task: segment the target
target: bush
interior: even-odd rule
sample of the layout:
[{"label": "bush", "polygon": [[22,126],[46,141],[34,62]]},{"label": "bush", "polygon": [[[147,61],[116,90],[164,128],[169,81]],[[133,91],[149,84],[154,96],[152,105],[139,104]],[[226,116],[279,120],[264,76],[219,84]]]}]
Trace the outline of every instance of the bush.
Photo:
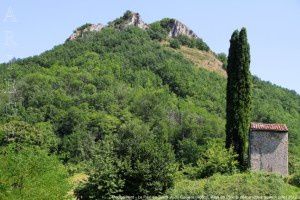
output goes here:
[{"label": "bush", "polygon": [[196,48],[200,50],[209,51],[210,49],[208,46],[202,39],[198,38],[197,40],[196,38],[195,44]]},{"label": "bush", "polygon": [[177,38],[182,45],[186,46],[190,46],[192,42],[193,39],[188,37],[189,36],[183,35],[179,35]]},{"label": "bush", "polygon": [[179,152],[178,154],[179,160],[183,162],[183,164],[189,164],[196,165],[199,158],[200,158],[201,154],[201,146],[199,146],[194,140],[187,138],[189,139],[185,139],[179,142]]},{"label": "bush", "polygon": [[179,49],[180,48],[180,44],[179,40],[175,39],[171,39],[170,42],[170,47],[175,49]]},{"label": "bush", "polygon": [[148,30],[147,28],[147,33],[148,33],[151,39],[160,41],[165,40],[168,34],[168,32],[161,26],[160,22],[156,22],[151,24],[150,25]]},{"label": "bush", "polygon": [[199,159],[197,163],[198,169],[198,177],[207,177],[212,175],[215,173],[232,173],[237,171],[237,164],[238,164],[236,160],[237,155],[233,153],[232,149],[228,150],[225,148],[223,142],[219,140],[208,141],[207,149],[203,154],[202,158]]},{"label": "bush", "polygon": [[222,174],[227,173],[229,174],[237,171],[237,163],[236,158],[237,156],[233,153],[232,149],[228,150],[225,148],[223,142],[220,140],[212,140],[208,142],[206,151],[202,154],[195,167],[187,166],[186,166],[184,170],[187,175],[191,178],[196,178],[194,177],[200,178],[207,177],[211,176],[216,173],[220,173]]},{"label": "bush", "polygon": [[297,188],[296,188],[285,183],[281,177],[273,174],[253,173],[244,173],[240,174],[228,175],[223,175],[217,174],[208,179],[204,187],[205,195],[210,196],[214,195],[215,196],[224,196],[228,195],[233,196],[274,196],[289,195],[293,195],[296,197],[297,192]]},{"label": "bush", "polygon": [[74,32],[75,33],[77,31],[82,31],[87,28],[93,25],[91,23],[87,23],[77,28]]},{"label": "bush", "polygon": [[175,23],[175,19],[169,18],[165,18],[161,20],[160,23],[163,28],[168,32],[172,31],[171,30],[172,25]]},{"label": "bush", "polygon": [[122,17],[118,18],[113,21],[108,23],[109,26],[114,27],[118,29],[124,29],[125,27],[125,23],[132,17],[133,13],[131,11],[127,10]]},{"label": "bush", "polygon": [[130,11],[128,10],[124,13],[123,18],[127,20],[128,19],[132,17],[133,13]]},{"label": "bush", "polygon": [[32,125],[22,121],[11,121],[0,126],[0,146],[4,146],[12,144],[22,147],[27,146],[38,146],[42,148],[51,152],[56,151],[58,144],[59,140],[53,131],[51,123],[42,122]]},{"label": "bush", "polygon": [[209,51],[210,50],[208,46],[202,39],[198,38],[197,39],[195,38],[191,38],[185,35],[179,35],[179,36],[175,38],[178,40],[180,44],[184,46],[188,46],[190,48],[196,48],[200,50],[207,51]]},{"label": "bush", "polygon": [[95,143],[95,137],[92,137],[91,134],[86,133],[79,130],[79,131],[64,137],[61,144],[60,149],[63,153],[64,152],[63,156],[61,156],[65,163],[69,162],[70,163],[74,163],[76,164],[90,161],[91,159],[95,154],[96,150],[96,149],[100,147]]},{"label": "bush", "polygon": [[149,29],[147,29],[147,33],[149,34],[150,38],[156,40],[161,41],[166,39],[168,35],[168,34],[171,30],[172,24],[174,23],[174,19],[173,19],[166,18],[159,21],[153,23],[149,25]]},{"label": "bush", "polygon": [[289,183],[292,185],[296,186],[300,188],[300,171],[296,172],[295,174],[291,175],[290,180],[289,178]]},{"label": "bush", "polygon": [[65,198],[70,190],[71,189],[68,182],[66,169],[64,167],[55,156],[49,156],[46,151],[32,148],[25,148],[15,147],[14,145],[10,145],[1,149],[0,156],[0,199],[8,200],[12,199],[33,200],[47,199],[60,200]]},{"label": "bush", "polygon": [[167,192],[167,196],[171,197],[171,199],[180,199],[180,197],[195,197],[204,195],[204,192],[205,180],[196,180],[180,179],[182,180],[177,180],[174,185],[174,188],[170,190]]},{"label": "bush", "polygon": [[218,59],[223,63],[222,67],[224,67],[222,68],[226,70],[227,68],[227,55],[224,53],[221,53],[217,54]]},{"label": "bush", "polygon": [[281,177],[273,174],[253,173],[248,172],[244,173],[230,175],[226,175],[216,174],[208,179],[192,180],[182,179],[178,179],[175,183],[174,188],[167,192],[168,199],[216,199],[219,197],[223,199],[230,199],[230,197],[235,197],[232,199],[240,199],[241,196],[248,197],[252,197],[275,196],[269,199],[275,199],[280,196],[284,196],[288,199],[297,199],[299,194],[299,189],[288,184],[284,182]]}]

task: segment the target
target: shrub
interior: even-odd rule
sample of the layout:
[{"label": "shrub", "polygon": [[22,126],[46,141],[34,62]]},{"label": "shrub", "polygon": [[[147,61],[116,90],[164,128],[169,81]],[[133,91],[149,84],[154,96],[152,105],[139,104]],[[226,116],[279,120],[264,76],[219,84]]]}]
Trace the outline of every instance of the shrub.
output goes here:
[{"label": "shrub", "polygon": [[185,35],[179,35],[179,36],[175,38],[178,40],[180,44],[184,46],[188,46],[190,48],[197,48],[197,49],[205,51],[209,51],[210,50],[208,46],[202,39],[198,38],[191,38]]},{"label": "shrub", "polygon": [[196,39],[192,39],[188,44],[187,46],[190,48],[195,48],[196,46]]},{"label": "shrub", "polygon": [[182,45],[186,46],[190,46],[190,44],[191,44],[193,39],[188,37],[189,36],[183,35],[179,35],[177,38]]},{"label": "shrub", "polygon": [[161,20],[153,23],[149,25],[149,29],[147,29],[147,33],[149,34],[150,38],[156,40],[161,41],[166,39],[168,35],[168,34],[171,30],[172,24],[176,21],[173,19],[165,18]]},{"label": "shrub", "polygon": [[171,30],[172,25],[175,23],[175,19],[169,18],[165,18],[161,20],[160,23],[163,28],[168,32],[172,31]]},{"label": "shrub", "polygon": [[185,139],[179,142],[179,151],[178,156],[183,163],[184,164],[189,164],[196,165],[199,158],[200,158],[201,154],[201,146],[199,146],[194,140],[187,138],[189,139]]},{"label": "shrub", "polygon": [[210,49],[208,46],[202,39],[198,38],[197,40],[196,38],[196,45],[195,43],[196,48],[200,50],[209,51]]},{"label": "shrub", "polygon": [[74,32],[75,33],[77,31],[82,31],[87,28],[93,25],[91,23],[87,23],[77,28]]},{"label": "shrub", "polygon": [[118,18],[113,21],[108,23],[108,24],[110,27],[114,27],[118,29],[123,29],[126,27],[124,26],[127,21],[132,17],[133,13],[131,11],[127,10],[122,17]]},{"label": "shrub", "polygon": [[150,23],[149,30],[148,28],[147,32],[149,35],[151,39],[161,41],[166,39],[168,33],[167,32],[161,25],[160,22],[155,22],[151,24]]},{"label": "shrub", "polygon": [[242,174],[227,175],[223,175],[217,174],[208,179],[204,187],[205,195],[210,196],[214,195],[215,196],[224,196],[228,195],[233,196],[272,196],[293,195],[296,197],[297,192],[297,188],[296,188],[285,183],[281,177],[273,174],[255,173],[240,173]]},{"label": "shrub", "polygon": [[256,173],[252,173],[248,172],[246,173],[241,173],[230,175],[226,175],[216,174],[208,179],[192,180],[182,179],[178,179],[175,183],[174,188],[167,192],[169,199],[216,199],[219,197],[223,199],[230,199],[230,197],[235,197],[232,199],[242,199],[241,196],[246,197],[252,197],[275,196],[269,199],[275,199],[280,196],[284,196],[288,199],[297,199],[297,195],[299,195],[299,189],[288,184],[284,182],[284,181],[280,176],[272,174]]},{"label": "shrub", "polygon": [[50,123],[42,122],[32,125],[22,121],[11,121],[0,126],[0,145],[5,146],[11,144],[24,147],[25,146],[38,146],[44,149],[48,150],[52,152],[57,150],[58,143],[59,141],[54,132]]},{"label": "shrub", "polygon": [[123,19],[127,19],[126,20],[132,17],[133,13],[130,11],[128,10],[124,13],[123,18]]},{"label": "shrub", "polygon": [[49,156],[46,151],[27,147],[21,149],[13,145],[10,145],[1,149],[0,156],[0,199],[8,200],[11,199],[34,200],[47,199],[60,200],[65,198],[70,189],[67,177],[67,171],[55,156]]},{"label": "shrub", "polygon": [[170,42],[170,47],[175,49],[179,49],[180,47],[180,43],[178,39],[171,39]]},{"label": "shrub", "polygon": [[167,196],[171,197],[171,199],[180,199],[180,197],[195,197],[204,195],[204,192],[205,180],[196,180],[180,179],[182,180],[177,180],[174,185],[174,188],[170,190],[167,192]]},{"label": "shrub", "polygon": [[208,142],[207,149],[203,154],[202,158],[199,159],[197,163],[198,169],[198,177],[207,177],[212,175],[215,173],[232,173],[236,171],[237,171],[237,167],[236,154],[233,153],[232,149],[227,150],[226,148],[225,150],[224,144],[219,140],[213,140]]},{"label": "shrub", "polygon": [[224,64],[222,65],[223,69],[225,69],[226,71],[227,67],[227,55],[224,53],[219,53],[218,55],[217,53],[217,58]]},{"label": "shrub", "polygon": [[77,163],[75,164],[81,163],[85,161],[90,161],[91,159],[95,154],[96,150],[98,147],[95,142],[95,137],[92,137],[92,135],[88,133],[79,130],[72,134],[65,136],[62,140],[62,142],[60,148],[61,151],[65,153],[61,156],[65,163],[69,162],[72,163]]},{"label": "shrub", "polygon": [[296,186],[300,188],[300,171],[296,172],[295,174],[291,175],[290,180],[289,178],[289,183],[292,185]]}]

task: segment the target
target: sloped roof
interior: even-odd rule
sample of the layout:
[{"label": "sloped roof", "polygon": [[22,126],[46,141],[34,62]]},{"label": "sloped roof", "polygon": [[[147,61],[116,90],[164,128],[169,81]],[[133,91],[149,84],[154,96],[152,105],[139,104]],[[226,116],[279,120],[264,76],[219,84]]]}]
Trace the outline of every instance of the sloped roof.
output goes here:
[{"label": "sloped roof", "polygon": [[251,130],[258,131],[268,131],[283,132],[287,132],[288,130],[287,126],[284,124],[270,124],[260,123],[252,122],[250,128]]}]

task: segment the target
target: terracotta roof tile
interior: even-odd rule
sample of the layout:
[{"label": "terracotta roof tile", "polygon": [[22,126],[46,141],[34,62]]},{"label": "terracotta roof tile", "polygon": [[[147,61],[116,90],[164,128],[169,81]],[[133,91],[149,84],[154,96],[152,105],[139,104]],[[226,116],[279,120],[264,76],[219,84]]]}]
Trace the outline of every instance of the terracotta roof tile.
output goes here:
[{"label": "terracotta roof tile", "polygon": [[288,130],[287,126],[284,124],[270,124],[258,123],[252,122],[250,128],[251,130],[262,131],[270,131],[283,132],[287,132]]}]

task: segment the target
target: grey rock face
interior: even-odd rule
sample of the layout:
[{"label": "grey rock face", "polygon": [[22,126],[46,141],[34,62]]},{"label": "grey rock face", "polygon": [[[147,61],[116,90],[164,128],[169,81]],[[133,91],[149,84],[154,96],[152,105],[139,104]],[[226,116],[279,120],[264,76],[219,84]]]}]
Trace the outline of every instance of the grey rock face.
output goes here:
[{"label": "grey rock face", "polygon": [[176,37],[180,35],[185,35],[191,38],[198,38],[198,36],[190,29],[184,24],[177,20],[175,20],[173,24],[171,26],[172,28],[170,32],[169,33],[169,37],[173,37],[172,38]]},{"label": "grey rock face", "polygon": [[139,13],[132,13],[132,16],[127,25],[128,26],[132,25],[140,28],[145,30],[146,29],[150,27],[144,22],[143,21],[140,16]]},{"label": "grey rock face", "polygon": [[88,26],[84,29],[82,30],[78,30],[78,29],[67,39],[69,40],[73,40],[77,39],[77,38],[82,36],[85,32],[91,32],[95,31],[97,32],[101,31],[104,27],[105,26],[99,23],[97,24],[92,24]]},{"label": "grey rock face", "polygon": [[105,26],[99,23],[98,24],[94,24],[89,27],[89,30],[86,31],[101,31],[104,27]]}]

